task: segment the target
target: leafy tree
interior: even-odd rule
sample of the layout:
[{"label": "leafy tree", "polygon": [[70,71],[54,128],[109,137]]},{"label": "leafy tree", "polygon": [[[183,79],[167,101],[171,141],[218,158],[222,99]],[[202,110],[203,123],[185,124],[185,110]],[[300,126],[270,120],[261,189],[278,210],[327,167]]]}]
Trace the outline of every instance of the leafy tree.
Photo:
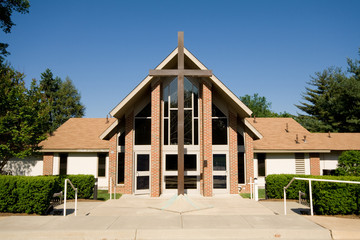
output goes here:
[{"label": "leafy tree", "polygon": [[336,171],[335,170],[336,175],[340,175],[342,176],[346,175],[351,176],[360,176],[360,151],[356,151],[352,150],[350,151],[344,151],[340,156],[338,160],[338,165]]},{"label": "leafy tree", "polygon": [[[30,5],[28,0],[0,0],[0,28],[6,33],[10,33],[12,27],[16,24],[12,21],[11,16],[13,12],[13,11],[18,12],[22,14],[28,13]],[[4,43],[0,43],[0,62],[1,64],[4,60],[4,56],[5,57],[10,54],[7,50],[8,44]]]},{"label": "leafy tree", "polygon": [[253,116],[260,117],[294,117],[294,116],[286,112],[274,113],[276,112],[271,111],[271,102],[267,101],[266,97],[262,96],[261,95],[260,97],[258,93],[256,93],[252,96],[251,96],[247,94],[243,96],[240,97],[240,100],[248,107],[253,111]]},{"label": "leafy tree", "polygon": [[9,66],[4,64],[0,68],[0,173],[2,172],[3,168],[9,159],[14,157],[19,158],[24,158],[32,154],[39,149],[38,143],[47,137],[46,133],[48,129],[49,107],[35,80],[33,80],[28,90],[25,86],[24,79],[24,74],[16,71]]},{"label": "leafy tree", "polygon": [[360,132],[360,66],[359,61],[355,61],[348,59],[349,68],[347,72],[343,72],[340,68],[336,68],[332,67],[327,69],[322,72],[317,72],[308,83],[309,87],[306,87],[306,91],[303,95],[303,100],[297,107],[308,115],[300,115],[298,119],[300,123],[310,131],[317,131],[324,132],[328,131],[341,132]]},{"label": "leafy tree", "polygon": [[41,74],[40,87],[42,91],[45,95],[51,108],[49,116],[50,128],[50,132],[55,131],[59,126],[72,117],[82,117],[85,111],[85,107],[81,104],[80,99],[81,97],[71,80],[67,77],[65,81],[63,81],[58,77],[54,77],[50,69],[46,69],[46,71]]}]

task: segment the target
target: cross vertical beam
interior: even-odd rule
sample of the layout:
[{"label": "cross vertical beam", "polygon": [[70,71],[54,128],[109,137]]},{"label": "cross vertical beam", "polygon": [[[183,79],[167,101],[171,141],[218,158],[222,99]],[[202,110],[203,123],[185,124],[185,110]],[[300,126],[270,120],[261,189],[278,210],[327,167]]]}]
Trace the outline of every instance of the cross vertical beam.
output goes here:
[{"label": "cross vertical beam", "polygon": [[178,195],[184,194],[184,76],[181,70],[184,70],[184,32],[178,32],[178,70],[180,70],[178,76],[178,132],[178,188]]}]

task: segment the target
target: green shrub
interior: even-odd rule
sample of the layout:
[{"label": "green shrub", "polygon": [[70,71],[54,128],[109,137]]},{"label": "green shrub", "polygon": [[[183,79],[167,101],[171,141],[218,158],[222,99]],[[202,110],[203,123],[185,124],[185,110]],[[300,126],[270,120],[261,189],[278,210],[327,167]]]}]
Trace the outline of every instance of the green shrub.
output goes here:
[{"label": "green shrub", "polygon": [[[92,196],[94,187],[95,179],[93,175],[59,175],[61,176],[56,176],[56,183],[55,192],[65,191],[64,190],[64,183],[66,178],[67,178],[73,183],[74,187],[78,189],[78,198],[88,199]],[[75,192],[72,188],[68,182],[67,191],[67,198],[70,199],[74,199],[75,197]]]},{"label": "green shrub", "polygon": [[[360,214],[360,185],[356,184],[322,182],[312,181],[313,204],[315,213],[321,215],[350,214]],[[275,174],[266,176],[266,193],[269,198],[283,198],[283,188],[290,182],[293,177],[341,180],[350,181],[355,181],[360,182],[360,177],[348,176],[318,176],[304,175],[282,174]],[[298,194],[299,190],[306,193],[308,199],[308,181],[299,180],[295,180],[286,191],[287,197],[289,199],[298,199]]]},{"label": "green shrub", "polygon": [[337,169],[335,170],[335,174],[341,176],[360,176],[360,151],[350,150],[352,151],[345,151],[339,156]]},{"label": "green shrub", "polygon": [[49,177],[39,176],[35,177],[15,176],[0,176],[0,212],[27,213],[31,213],[44,214],[50,205],[50,201],[54,191],[55,181],[55,177]]}]

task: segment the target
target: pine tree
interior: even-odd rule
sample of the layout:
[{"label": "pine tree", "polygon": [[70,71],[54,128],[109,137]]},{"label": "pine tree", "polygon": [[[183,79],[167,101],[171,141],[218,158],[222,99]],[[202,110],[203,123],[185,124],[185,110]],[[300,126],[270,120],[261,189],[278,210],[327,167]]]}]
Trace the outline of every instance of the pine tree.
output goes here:
[{"label": "pine tree", "polygon": [[317,73],[311,79],[303,96],[304,101],[300,102],[300,104],[296,106],[308,115],[300,115],[297,120],[305,127],[309,130],[315,132],[325,132],[329,131],[340,132],[360,132],[360,84],[359,71],[360,73],[359,61],[348,60],[349,68],[347,73],[338,68],[333,67]]},{"label": "pine tree", "polygon": [[59,126],[72,117],[82,117],[85,111],[85,107],[81,104],[80,99],[81,97],[71,80],[67,77],[64,82],[58,77],[54,78],[53,74],[50,69],[46,69],[46,70],[41,76],[40,86],[46,97],[51,108],[49,119],[50,125],[49,133],[54,132]]}]

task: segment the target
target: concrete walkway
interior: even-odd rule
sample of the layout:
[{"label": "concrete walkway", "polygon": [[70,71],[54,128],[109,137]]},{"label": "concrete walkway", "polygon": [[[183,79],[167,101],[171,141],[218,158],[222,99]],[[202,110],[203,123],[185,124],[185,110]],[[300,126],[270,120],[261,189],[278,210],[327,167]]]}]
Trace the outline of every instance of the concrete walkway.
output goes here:
[{"label": "concrete walkway", "polygon": [[[78,202],[78,217],[73,214],[74,203],[68,203],[69,210],[67,217],[59,216],[13,216],[0,218],[0,239],[115,239],[242,239],[332,239],[331,233],[325,226],[314,223],[313,219],[301,216],[295,213],[285,216],[277,212],[276,208],[280,208],[281,202],[274,204],[268,204],[264,202],[257,202],[237,196],[230,196],[206,198],[202,197],[191,197],[189,201],[180,199],[177,207],[158,210],[172,201],[171,197],[153,198],[124,195],[120,200],[109,200],[105,202]],[[184,208],[180,203],[185,201],[188,206]],[[303,206],[296,205],[295,209]],[[351,232],[355,235],[359,232]]]}]

